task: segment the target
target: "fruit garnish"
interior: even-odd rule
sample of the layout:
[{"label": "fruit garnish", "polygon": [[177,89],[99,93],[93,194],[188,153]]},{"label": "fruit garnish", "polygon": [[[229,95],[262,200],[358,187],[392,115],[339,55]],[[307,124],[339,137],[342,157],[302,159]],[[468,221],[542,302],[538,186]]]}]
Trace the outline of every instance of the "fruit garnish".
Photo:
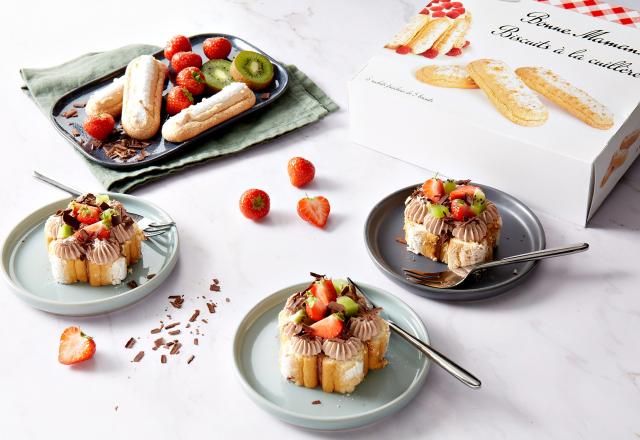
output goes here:
[{"label": "fruit garnish", "polygon": [[109,228],[120,223],[119,219],[115,219],[116,221],[115,220],[114,222],[114,218],[119,216],[119,212],[116,209],[110,208],[104,211],[101,213],[100,218],[105,225]]},{"label": "fruit garnish", "polygon": [[341,293],[348,284],[347,280],[343,279],[332,279],[332,282],[334,286],[334,288],[337,294],[340,295]]},{"label": "fruit garnish", "polygon": [[57,239],[64,239],[69,237],[74,234],[73,233],[73,229],[70,225],[66,224],[62,224],[59,228],[57,234]]},{"label": "fruit garnish", "polygon": [[326,224],[330,211],[330,205],[328,200],[322,196],[317,196],[312,198],[306,197],[300,200],[297,205],[297,211],[299,216],[304,220],[322,229]]},{"label": "fruit garnish", "polygon": [[226,59],[230,52],[231,52],[232,46],[229,40],[223,37],[219,37],[215,38],[207,38],[203,43],[203,50],[206,56],[210,59]]},{"label": "fruit garnish", "polygon": [[175,87],[168,92],[166,99],[166,104],[167,114],[174,115],[193,104],[193,97],[190,92],[186,88],[182,87]]},{"label": "fruit garnish", "polygon": [[395,51],[397,53],[402,55],[407,54],[410,52],[411,52],[411,47],[404,45],[403,46],[399,46]]},{"label": "fruit garnish", "polygon": [[343,318],[340,313],[334,313],[319,321],[311,325],[310,328],[313,336],[317,336],[322,338],[329,339],[334,338],[341,334],[344,325]]},{"label": "fruit garnish", "polygon": [[314,282],[310,289],[311,294],[317,298],[321,301],[326,305],[336,300],[337,296],[336,290],[331,280],[325,278]]},{"label": "fruit garnish", "polygon": [[471,204],[470,208],[473,213],[477,216],[481,214],[486,208],[486,203],[484,202],[475,202]]},{"label": "fruit garnish", "polygon": [[322,301],[309,292],[308,291],[308,296],[305,302],[305,308],[307,316],[314,321],[318,321],[322,320],[325,316],[327,308],[327,304]]},{"label": "fruit garnish", "polygon": [[451,57],[459,56],[462,54],[462,50],[459,48],[452,48],[452,49],[448,51],[445,55],[448,56],[453,56]]},{"label": "fruit garnish", "polygon": [[100,194],[96,196],[96,205],[99,206],[104,203],[107,203],[107,205],[110,201],[110,199],[108,195],[106,194]]},{"label": "fruit garnish", "polygon": [[204,63],[201,70],[204,75],[205,81],[209,89],[215,92],[222,90],[226,86],[234,82],[234,80],[230,73],[231,62],[226,60],[210,60]]},{"label": "fruit garnish", "polygon": [[164,55],[167,60],[171,61],[174,55],[179,52],[187,52],[191,51],[192,47],[188,38],[182,35],[178,35],[173,37],[168,41],[164,50]]},{"label": "fruit garnish", "polygon": [[88,135],[98,140],[105,140],[112,132],[115,126],[115,120],[110,114],[104,113],[86,117],[83,122],[83,129]]},{"label": "fruit garnish", "polygon": [[[432,59],[437,57],[439,53],[438,49],[431,48],[426,51],[420,54],[421,55],[427,58],[428,58]],[[436,14],[442,14],[438,17],[444,16],[444,12],[437,12],[432,15],[436,18]]]},{"label": "fruit garnish", "polygon": [[358,313],[359,307],[357,303],[354,300],[347,296],[341,296],[337,298],[336,302],[344,307],[344,312],[347,317],[350,317],[355,315]]},{"label": "fruit garnish", "polygon": [[200,95],[204,92],[206,84],[204,75],[199,68],[195,67],[186,67],[179,72],[176,78],[176,83],[177,85],[185,88],[194,96]]},{"label": "fruit garnish", "polygon": [[449,209],[446,206],[438,204],[429,204],[429,213],[432,217],[439,218],[443,218],[449,215],[450,215]]},{"label": "fruit garnish", "polygon": [[458,187],[450,193],[450,199],[465,199],[468,197],[471,201],[478,202],[483,202],[487,199],[484,193],[479,187],[471,185],[465,185]]},{"label": "fruit garnish", "polygon": [[240,81],[246,83],[248,87],[254,90],[261,90],[267,87],[273,81],[274,71],[272,63],[264,55],[251,51],[242,51],[237,54],[232,63],[230,70],[231,75],[236,81]]},{"label": "fruit garnish", "polygon": [[92,224],[98,222],[100,219],[101,212],[99,208],[93,206],[81,204],[77,207],[77,210],[75,216],[77,220],[84,224]]},{"label": "fruit garnish", "polygon": [[472,211],[470,206],[462,199],[456,199],[451,201],[451,214],[454,219],[458,221],[465,221],[475,216],[475,213]]},{"label": "fruit garnish", "polygon": [[85,241],[88,239],[92,239],[96,237],[100,239],[108,239],[110,236],[110,225],[106,225],[104,221],[99,221],[84,227],[74,233],[74,237],[80,241]]},{"label": "fruit garnish", "polygon": [[92,358],[96,350],[96,344],[92,337],[86,335],[76,325],[65,329],[60,337],[60,341],[58,359],[61,364],[69,365],[79,363]]},{"label": "fruit garnish", "polygon": [[457,185],[455,181],[451,179],[446,179],[448,180],[444,181],[443,186],[446,194],[450,194],[452,191],[456,189]]},{"label": "fruit garnish", "polygon": [[309,161],[301,157],[294,157],[288,161],[287,169],[291,184],[299,188],[304,186],[313,180],[315,173],[315,166]]},{"label": "fruit garnish", "polygon": [[445,194],[444,186],[442,180],[437,178],[428,179],[423,185],[422,189],[424,196],[429,200],[437,204]]},{"label": "fruit garnish", "polygon": [[249,189],[242,194],[239,204],[242,214],[246,217],[252,220],[257,220],[263,218],[269,213],[270,207],[270,199],[268,195],[265,191],[258,189]]},{"label": "fruit garnish", "polygon": [[298,324],[302,322],[307,315],[303,309],[301,309],[297,311],[297,312],[290,316],[289,321]]},{"label": "fruit garnish", "polygon": [[193,52],[189,51],[184,51],[182,52],[178,52],[173,55],[171,59],[171,66],[176,73],[178,73],[182,70],[188,67],[193,67],[202,68],[202,58],[197,54]]}]

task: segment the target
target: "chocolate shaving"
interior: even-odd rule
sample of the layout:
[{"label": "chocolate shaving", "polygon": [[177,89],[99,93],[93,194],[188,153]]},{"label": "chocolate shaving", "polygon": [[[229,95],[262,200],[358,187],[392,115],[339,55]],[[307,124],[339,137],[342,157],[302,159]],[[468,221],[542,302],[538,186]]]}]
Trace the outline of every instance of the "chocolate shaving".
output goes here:
[{"label": "chocolate shaving", "polygon": [[215,278],[212,280],[214,284],[218,285],[219,284],[219,280],[216,278]]},{"label": "chocolate shaving", "polygon": [[138,287],[138,283],[134,280],[132,280],[128,282],[127,285],[130,289],[134,289],[134,288]]},{"label": "chocolate shaving", "polygon": [[176,322],[169,324],[165,326],[165,330],[166,329],[168,330],[173,328],[181,324],[179,323],[181,322]]},{"label": "chocolate shaving", "polygon": [[72,227],[72,229],[79,229],[80,225],[80,222],[74,217],[71,214],[72,211],[69,209],[65,210],[64,210],[62,214],[63,222],[68,225]]},{"label": "chocolate shaving", "polygon": [[271,94],[267,92],[263,93],[260,96],[261,99],[266,99],[270,98]]},{"label": "chocolate shaving", "polygon": [[189,322],[194,322],[196,320],[200,313],[200,310],[198,309],[196,309],[193,313],[191,317],[189,318]]},{"label": "chocolate shaving", "polygon": [[133,362],[139,362],[144,356],[144,351],[141,351],[134,357]]},{"label": "chocolate shaving", "polygon": [[68,119],[77,116],[78,112],[76,109],[69,109],[60,115]]},{"label": "chocolate shaving", "polygon": [[209,302],[207,303],[206,304],[208,309],[211,314],[215,313],[216,311],[216,305],[214,303],[210,302]]},{"label": "chocolate shaving", "polygon": [[313,405],[317,405],[321,404],[321,401],[319,400],[315,400],[310,403]]},{"label": "chocolate shaving", "polygon": [[146,278],[149,280],[150,280],[156,276],[156,274],[148,274]]},{"label": "chocolate shaving", "polygon": [[165,345],[165,341],[163,337],[156,339],[154,342],[154,348],[158,348],[161,346]]},{"label": "chocolate shaving", "polygon": [[134,159],[138,162],[142,161],[147,158],[150,154],[144,149],[139,152],[139,153]]},{"label": "chocolate shaving", "polygon": [[401,237],[397,237],[396,236],[395,241],[401,244],[406,245],[407,243],[405,239],[406,238]]},{"label": "chocolate shaving", "polygon": [[173,344],[169,354],[172,355],[174,355],[178,353],[181,346],[180,342],[176,341],[175,342],[174,344]]},{"label": "chocolate shaving", "polygon": [[182,297],[178,297],[169,303],[172,305],[172,306],[178,309],[180,309],[181,308],[183,303],[184,303],[184,299]]},{"label": "chocolate shaving", "polygon": [[193,342],[195,346],[199,345],[199,342],[198,338],[194,338]]},{"label": "chocolate shaving", "polygon": [[127,342],[125,345],[125,348],[130,349],[135,345],[136,341],[132,336]]},{"label": "chocolate shaving", "polygon": [[196,356],[192,355],[188,358],[187,363],[188,364],[190,364],[194,359],[195,357]]},{"label": "chocolate shaving", "polygon": [[206,324],[208,324],[208,319],[207,321],[204,317],[203,319],[201,319],[202,322]]},{"label": "chocolate shaving", "polygon": [[75,102],[71,105],[75,108],[84,108],[86,106],[86,102]]},{"label": "chocolate shaving", "polygon": [[214,283],[210,285],[210,291],[219,292],[221,290],[219,285],[218,285]]},{"label": "chocolate shaving", "polygon": [[169,331],[168,334],[173,336],[177,335],[181,333],[181,330],[179,329],[175,329],[177,330]]},{"label": "chocolate shaving", "polygon": [[311,273],[309,274],[317,280],[320,280],[324,278],[325,276],[326,275],[321,275],[313,272],[309,272]]},{"label": "chocolate shaving", "polygon": [[165,326],[161,323],[160,327],[152,329],[150,333],[152,334],[156,334],[161,332],[164,327]]},{"label": "chocolate shaving", "polygon": [[162,354],[160,359],[162,364],[166,364],[167,360],[167,358],[165,354]]},{"label": "chocolate shaving", "polygon": [[80,131],[79,131],[74,127],[73,129],[72,127],[71,134],[75,137],[79,137],[81,135]]},{"label": "chocolate shaving", "polygon": [[230,303],[231,302],[230,298],[226,297],[225,300],[225,302]]},{"label": "chocolate shaving", "polygon": [[327,306],[327,307],[332,313],[345,312],[345,307],[341,304],[338,303],[334,301],[331,301]]}]

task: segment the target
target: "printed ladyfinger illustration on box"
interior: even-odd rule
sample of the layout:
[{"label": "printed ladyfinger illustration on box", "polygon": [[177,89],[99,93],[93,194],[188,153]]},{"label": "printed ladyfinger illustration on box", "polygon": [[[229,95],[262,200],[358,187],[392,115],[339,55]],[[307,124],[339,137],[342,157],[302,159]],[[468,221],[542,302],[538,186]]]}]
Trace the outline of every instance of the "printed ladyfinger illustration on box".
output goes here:
[{"label": "printed ladyfinger illustration on box", "polygon": [[462,2],[453,2],[433,0],[406,24],[404,28],[399,32],[392,39],[385,47],[394,50],[399,54],[410,54],[420,55],[430,58],[435,58],[440,55],[455,56],[461,55],[463,49],[469,45],[466,35],[469,30],[472,21],[471,14],[465,8]]},{"label": "printed ladyfinger illustration on box", "polygon": [[625,137],[622,141],[618,149],[614,151],[607,170],[600,183],[601,188],[605,186],[608,180],[616,169],[620,168],[624,163],[629,155],[629,152],[632,147],[640,137],[640,129],[637,129]]}]

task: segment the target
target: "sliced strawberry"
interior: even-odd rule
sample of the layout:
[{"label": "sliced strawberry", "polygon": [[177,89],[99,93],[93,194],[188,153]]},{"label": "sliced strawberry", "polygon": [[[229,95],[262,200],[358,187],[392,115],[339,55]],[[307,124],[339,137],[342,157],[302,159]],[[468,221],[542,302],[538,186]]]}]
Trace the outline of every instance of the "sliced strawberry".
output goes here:
[{"label": "sliced strawberry", "polygon": [[327,305],[313,295],[309,295],[305,303],[306,314],[314,321],[318,321],[322,320],[325,316],[327,308]]},{"label": "sliced strawberry", "polygon": [[455,19],[461,14],[456,11],[457,10],[454,10],[447,12],[446,16],[449,18],[454,19]]},{"label": "sliced strawberry", "polygon": [[437,11],[432,14],[432,17],[437,18],[445,17],[445,15],[444,11]]},{"label": "sliced strawberry", "polygon": [[92,238],[96,237],[100,239],[108,239],[110,236],[110,231],[105,224],[101,221],[88,225],[74,233],[74,237],[80,241],[85,241]]},{"label": "sliced strawberry", "polygon": [[331,302],[336,301],[337,297],[337,293],[335,289],[334,285],[332,281],[328,279],[322,279],[317,281],[312,285],[310,290],[313,295],[319,300],[325,304],[325,306]]},{"label": "sliced strawberry", "polygon": [[462,199],[456,199],[452,200],[451,207],[451,214],[454,219],[458,221],[465,221],[475,216],[475,214],[469,205]]},{"label": "sliced strawberry", "polygon": [[315,323],[310,326],[313,336],[317,336],[322,338],[329,339],[334,338],[341,334],[343,327],[344,323],[342,318],[340,314],[335,313]]},{"label": "sliced strawberry", "polygon": [[90,359],[94,354],[96,350],[96,345],[92,337],[86,335],[81,331],[79,327],[73,326],[64,330],[60,338],[59,352],[58,359],[60,363],[67,365],[75,364]]},{"label": "sliced strawberry", "polygon": [[424,196],[428,199],[436,203],[438,203],[445,194],[444,184],[441,179],[433,178],[429,179],[423,184],[422,189]]},{"label": "sliced strawberry", "polygon": [[320,228],[324,227],[327,221],[330,211],[330,205],[328,200],[322,196],[317,196],[312,198],[306,197],[300,200],[297,205],[297,211],[299,216],[304,220]]},{"label": "sliced strawberry", "polygon": [[424,15],[429,15],[429,10],[426,8],[423,9],[418,13]]},{"label": "sliced strawberry", "polygon": [[472,201],[476,199],[479,201],[485,200],[485,196],[483,192],[479,187],[471,185],[463,185],[450,192],[450,199],[466,199],[467,197]]},{"label": "sliced strawberry", "polygon": [[404,54],[408,54],[411,50],[411,49],[409,46],[403,45],[401,46],[399,46],[396,50],[395,49],[396,53],[404,55]]},{"label": "sliced strawberry", "polygon": [[459,56],[462,54],[462,50],[459,48],[452,48],[452,49],[444,55],[449,56],[453,56],[451,57]]},{"label": "sliced strawberry", "polygon": [[100,219],[100,215],[101,211],[100,208],[88,205],[82,204],[78,204],[74,209],[75,215],[77,220],[84,224],[92,224],[98,222]]}]

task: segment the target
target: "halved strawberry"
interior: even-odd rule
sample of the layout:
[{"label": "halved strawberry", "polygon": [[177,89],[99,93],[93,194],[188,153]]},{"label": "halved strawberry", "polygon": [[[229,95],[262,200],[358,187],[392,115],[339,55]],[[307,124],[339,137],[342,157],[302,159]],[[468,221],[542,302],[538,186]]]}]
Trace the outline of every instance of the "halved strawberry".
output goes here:
[{"label": "halved strawberry", "polygon": [[64,330],[60,338],[59,352],[58,359],[60,363],[67,365],[75,364],[90,359],[95,353],[96,349],[96,345],[92,337],[85,335],[78,326],[72,326]]},{"label": "halved strawberry", "polygon": [[458,221],[465,221],[473,217],[476,215],[468,204],[462,199],[456,199],[451,201],[451,214],[454,219]]},{"label": "halved strawberry", "polygon": [[327,305],[313,295],[309,295],[305,303],[305,308],[307,316],[314,321],[319,321],[323,319],[325,315],[327,309]]},{"label": "halved strawberry", "polygon": [[297,205],[297,211],[299,216],[304,220],[318,227],[323,228],[327,221],[330,211],[330,205],[328,200],[322,196],[317,196],[312,198],[306,197],[300,200]]},{"label": "halved strawberry", "polygon": [[436,203],[438,203],[445,194],[444,184],[441,179],[433,178],[429,179],[423,184],[422,189],[424,196],[428,199]]},{"label": "halved strawberry", "polygon": [[310,326],[311,330],[313,336],[317,336],[322,338],[329,339],[334,338],[341,334],[343,328],[344,322],[342,317],[339,313],[335,313],[315,323]]},{"label": "halved strawberry", "polygon": [[74,209],[75,215],[77,220],[84,224],[92,224],[98,222],[100,219],[100,215],[101,211],[100,208],[84,204],[78,204]]},{"label": "halved strawberry", "polygon": [[337,297],[337,293],[334,286],[332,281],[328,279],[322,279],[313,283],[310,289],[311,293],[319,300],[325,304],[325,306],[331,302],[336,301]]},{"label": "halved strawberry", "polygon": [[468,195],[471,201],[482,202],[487,198],[484,193],[479,187],[471,185],[463,185],[450,192],[450,197],[452,200],[457,199],[466,199]]},{"label": "halved strawberry", "polygon": [[95,237],[102,239],[108,239],[110,236],[110,229],[105,225],[103,221],[100,221],[87,226],[75,232],[74,237],[80,241],[84,241],[89,238],[91,239]]}]

